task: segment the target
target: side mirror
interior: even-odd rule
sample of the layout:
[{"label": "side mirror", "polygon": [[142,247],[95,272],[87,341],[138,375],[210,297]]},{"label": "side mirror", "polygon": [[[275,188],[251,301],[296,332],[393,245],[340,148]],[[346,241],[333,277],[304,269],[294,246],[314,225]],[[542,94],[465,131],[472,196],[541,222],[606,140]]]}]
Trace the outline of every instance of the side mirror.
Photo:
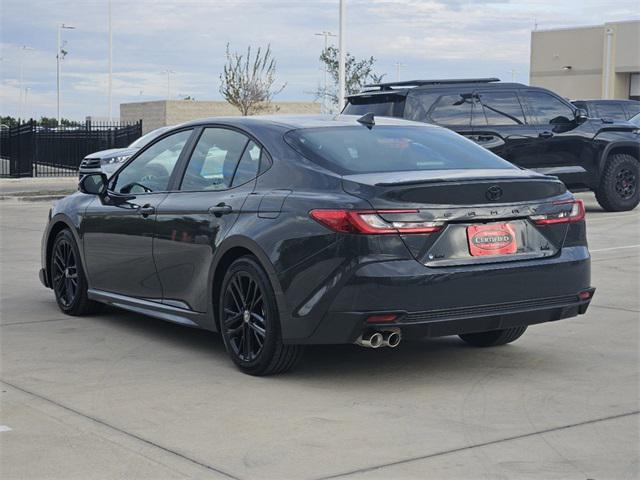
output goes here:
[{"label": "side mirror", "polygon": [[577,123],[579,124],[584,123],[587,119],[588,121],[588,113],[585,109],[581,108],[578,108],[575,113],[575,118]]},{"label": "side mirror", "polygon": [[92,173],[83,176],[79,183],[79,189],[81,192],[86,194],[103,196],[107,190],[107,178],[106,174],[102,173]]}]

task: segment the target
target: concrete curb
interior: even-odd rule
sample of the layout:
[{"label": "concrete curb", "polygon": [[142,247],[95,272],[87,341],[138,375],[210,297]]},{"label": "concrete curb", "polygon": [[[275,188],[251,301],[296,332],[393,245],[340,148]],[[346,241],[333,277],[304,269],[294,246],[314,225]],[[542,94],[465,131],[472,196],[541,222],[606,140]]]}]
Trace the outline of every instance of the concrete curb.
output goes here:
[{"label": "concrete curb", "polygon": [[75,192],[70,190],[68,191],[64,191],[52,192],[48,191],[36,192],[15,192],[4,194],[0,194],[0,201],[12,200],[33,202],[44,201],[58,200]]}]

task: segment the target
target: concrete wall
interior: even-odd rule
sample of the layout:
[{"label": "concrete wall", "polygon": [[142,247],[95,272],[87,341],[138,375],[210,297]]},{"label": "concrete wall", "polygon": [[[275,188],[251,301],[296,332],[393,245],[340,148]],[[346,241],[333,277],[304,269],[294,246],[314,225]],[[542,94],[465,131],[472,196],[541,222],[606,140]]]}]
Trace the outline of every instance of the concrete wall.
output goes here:
[{"label": "concrete wall", "polygon": [[[574,99],[611,98],[628,98],[630,73],[640,71],[640,21],[609,23],[599,26],[539,31],[533,31],[531,37],[530,84],[550,89],[565,97]],[[612,40],[610,61],[609,90],[605,93],[606,75],[605,61],[607,57],[606,42],[608,29],[612,32]]]},{"label": "concrete wall", "polygon": [[[143,119],[143,134],[162,126],[173,125],[201,118],[220,116],[236,116],[241,114],[236,108],[223,101],[211,101],[164,100],[160,101],[127,103],[120,104],[120,117],[122,122],[132,122]],[[315,114],[320,113],[320,104],[315,102],[275,102],[271,111],[264,113],[291,114]]]}]

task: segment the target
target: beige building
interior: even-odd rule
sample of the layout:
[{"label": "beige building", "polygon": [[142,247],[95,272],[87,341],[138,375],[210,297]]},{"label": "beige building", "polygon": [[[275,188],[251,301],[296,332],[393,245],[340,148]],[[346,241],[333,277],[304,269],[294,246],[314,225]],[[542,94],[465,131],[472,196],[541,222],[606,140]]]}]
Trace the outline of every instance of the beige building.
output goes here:
[{"label": "beige building", "polygon": [[[216,116],[235,116],[240,115],[239,111],[227,102],[219,101],[161,100],[155,101],[128,103],[120,104],[120,122],[136,122],[142,118],[143,134],[160,127],[177,124],[201,118]],[[320,113],[320,104],[315,102],[274,102],[272,111],[267,113],[290,114],[309,114]]]},{"label": "beige building", "polygon": [[570,99],[633,99],[640,100],[640,21],[609,22],[603,25],[575,28],[533,31],[531,41],[530,85],[547,88]]}]

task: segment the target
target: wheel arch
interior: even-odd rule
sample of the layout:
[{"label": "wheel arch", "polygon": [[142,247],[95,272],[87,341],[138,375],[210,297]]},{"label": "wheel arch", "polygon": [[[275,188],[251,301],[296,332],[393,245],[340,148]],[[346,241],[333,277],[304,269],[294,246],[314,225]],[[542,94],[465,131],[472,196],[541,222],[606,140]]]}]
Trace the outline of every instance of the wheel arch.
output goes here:
[{"label": "wheel arch", "polygon": [[637,142],[626,141],[624,142],[617,142],[607,145],[601,156],[599,164],[599,173],[602,174],[606,165],[607,160],[614,154],[628,154],[640,162],[640,144]]},{"label": "wheel arch", "polygon": [[224,242],[217,247],[210,271],[210,279],[209,283],[210,287],[210,309],[212,317],[212,327],[215,331],[219,331],[219,321],[217,309],[220,291],[226,270],[235,260],[243,256],[252,255],[264,269],[268,276],[275,294],[279,313],[281,318],[289,313],[285,302],[282,288],[276,271],[271,261],[268,256],[260,246],[253,240],[243,236],[236,235],[226,238]]}]

